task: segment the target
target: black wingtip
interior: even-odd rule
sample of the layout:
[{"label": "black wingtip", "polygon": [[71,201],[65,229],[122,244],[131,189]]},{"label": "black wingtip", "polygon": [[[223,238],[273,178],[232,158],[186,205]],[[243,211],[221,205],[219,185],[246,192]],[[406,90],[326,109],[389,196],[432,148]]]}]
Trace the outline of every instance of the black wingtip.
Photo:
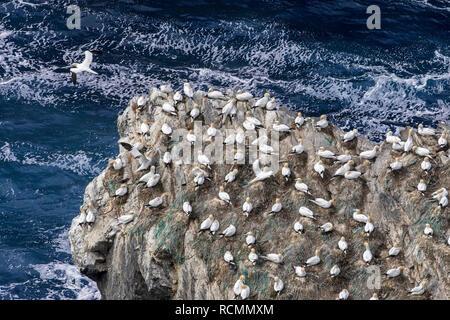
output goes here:
[{"label": "black wingtip", "polygon": [[104,53],[100,50],[91,50],[89,51],[93,54],[101,54]]}]

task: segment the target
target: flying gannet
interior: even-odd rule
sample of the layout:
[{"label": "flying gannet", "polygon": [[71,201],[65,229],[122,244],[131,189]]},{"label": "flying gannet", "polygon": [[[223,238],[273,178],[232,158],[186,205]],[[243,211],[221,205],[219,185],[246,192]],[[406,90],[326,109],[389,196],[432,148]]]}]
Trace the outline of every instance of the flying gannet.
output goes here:
[{"label": "flying gannet", "polygon": [[341,237],[338,243],[338,246],[341,251],[345,254],[346,254],[348,247],[348,245],[344,237]]},{"label": "flying gannet", "polygon": [[307,207],[301,206],[299,209],[300,216],[301,215],[305,217],[310,218],[315,220],[316,218],[314,217],[314,213],[309,209]]},{"label": "flying gannet", "polygon": [[330,276],[333,278],[339,275],[341,270],[340,270],[339,266],[335,264],[330,270]]},{"label": "flying gannet", "polygon": [[115,197],[120,197],[125,195],[126,193],[127,195],[127,186],[124,184],[122,184],[115,192],[114,198]]},{"label": "flying gannet", "polygon": [[251,231],[247,233],[246,238],[245,240],[248,247],[250,247],[255,243],[256,239],[253,233],[253,231],[252,233]]},{"label": "flying gannet", "polygon": [[334,200],[329,200],[329,201],[322,198],[317,198],[314,200],[308,200],[319,206],[326,209],[330,208],[333,204],[334,206]]},{"label": "flying gannet", "polygon": [[436,134],[435,130],[431,128],[425,128],[424,129],[423,124],[419,124],[418,127],[418,131],[417,131],[419,135],[426,136],[435,136]]},{"label": "flying gannet", "polygon": [[302,234],[304,232],[304,228],[302,224],[300,222],[296,221],[294,224],[294,231],[297,233]]},{"label": "flying gannet", "polygon": [[304,182],[303,183],[301,178],[297,178],[295,185],[295,189],[301,192],[306,193],[310,195],[312,195],[311,194],[308,189],[308,187]]},{"label": "flying gannet", "polygon": [[99,50],[88,50],[84,52],[85,58],[82,63],[72,63],[72,66],[76,68],[70,68],[70,71],[73,84],[76,85],[77,81],[77,74],[83,72],[88,72],[93,74],[98,75],[98,73],[90,69],[90,65],[92,62],[93,58],[93,54],[100,54],[103,52]]},{"label": "flying gannet", "polygon": [[412,289],[408,292],[411,295],[421,295],[425,292],[425,288],[427,281],[425,280],[423,280],[420,284]]},{"label": "flying gannet", "polygon": [[325,168],[323,164],[322,160],[320,160],[316,163],[315,163],[314,167],[314,171],[318,173],[321,177],[323,180],[325,169]]},{"label": "flying gannet", "polygon": [[218,220],[216,218],[212,223],[209,229],[211,234],[214,235],[215,235],[215,233],[219,230],[220,226],[220,224]]},{"label": "flying gannet", "polygon": [[231,237],[235,235],[236,231],[236,227],[232,224],[230,224],[225,230],[220,233],[220,236],[223,237]]},{"label": "flying gannet", "polygon": [[252,247],[248,256],[249,261],[251,261],[253,265],[256,265],[258,258],[258,256],[255,249],[253,248]]},{"label": "flying gannet", "polygon": [[254,108],[258,107],[263,108],[267,106],[265,105],[269,102],[270,94],[265,92],[264,97],[260,98],[262,99],[257,100],[254,106],[252,107]]},{"label": "flying gannet", "polygon": [[290,171],[289,165],[290,164],[286,163],[283,165],[282,172],[282,176],[286,179],[284,180],[288,181],[291,174],[291,169]]},{"label": "flying gannet", "polygon": [[298,112],[294,122],[297,128],[300,128],[303,124],[305,120],[304,117],[303,117],[301,112]]},{"label": "flying gannet", "polygon": [[320,261],[319,251],[317,248],[315,251],[315,255],[307,259],[306,264],[305,262],[304,267],[317,265],[319,264],[321,260]]},{"label": "flying gannet", "polygon": [[398,266],[400,267],[394,268],[387,270],[386,275],[389,278],[393,278],[399,276],[404,269],[404,267],[402,266]]},{"label": "flying gannet", "polygon": [[275,277],[274,280],[274,289],[277,295],[279,295],[281,291],[282,291],[284,287],[284,283],[283,282],[279,277]]},{"label": "flying gannet", "polygon": [[248,185],[250,185],[256,182],[265,180],[273,176],[273,171],[266,167],[265,166],[263,170],[260,169],[259,163],[259,159],[257,159],[253,162],[252,167],[253,171],[256,176],[256,177],[249,182]]},{"label": "flying gannet", "polygon": [[363,253],[363,259],[366,264],[369,265],[373,257],[373,256],[370,249],[368,242],[365,242],[364,245],[366,249],[365,250]]},{"label": "flying gannet", "polygon": [[345,134],[343,138],[343,141],[346,142],[352,141],[356,136],[356,135],[358,132],[357,128],[352,130],[346,133]]},{"label": "flying gannet", "polygon": [[322,115],[321,114],[320,119],[317,123],[316,121],[315,127],[318,128],[323,129],[327,127],[328,125],[327,117],[326,115]]},{"label": "flying gannet", "polygon": [[335,154],[331,151],[330,150],[326,150],[324,147],[320,147],[318,151],[317,150],[317,155],[320,157],[330,159],[334,159],[336,158]]},{"label": "flying gannet", "polygon": [[243,205],[242,209],[245,216],[248,217],[248,216],[252,210],[253,208],[253,206],[251,202],[250,203],[250,199],[251,198],[247,197]]}]

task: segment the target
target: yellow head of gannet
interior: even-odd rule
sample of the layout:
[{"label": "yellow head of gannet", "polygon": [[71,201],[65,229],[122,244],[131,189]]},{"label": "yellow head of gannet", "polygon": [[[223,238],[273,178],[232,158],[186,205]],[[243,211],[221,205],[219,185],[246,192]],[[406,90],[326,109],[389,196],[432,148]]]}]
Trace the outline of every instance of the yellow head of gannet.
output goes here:
[{"label": "yellow head of gannet", "polygon": [[276,198],[275,202],[278,203],[280,202],[280,198]]},{"label": "yellow head of gannet", "polygon": [[319,249],[316,249],[315,252],[315,256],[318,256],[319,254]]},{"label": "yellow head of gannet", "polygon": [[297,178],[297,182],[300,183],[302,183],[302,178]]},{"label": "yellow head of gannet", "polygon": [[358,133],[358,129],[353,129],[353,131],[355,134]]},{"label": "yellow head of gannet", "polygon": [[274,99],[273,97],[271,100],[272,103],[276,101],[275,97]]},{"label": "yellow head of gannet", "polygon": [[264,97],[268,97],[266,98],[270,97],[270,94],[266,92],[264,95]]},{"label": "yellow head of gannet", "polygon": [[255,253],[255,249],[253,248],[251,248],[251,253]]},{"label": "yellow head of gannet", "polygon": [[302,113],[300,112],[299,111],[297,115],[300,119],[302,117]]},{"label": "yellow head of gannet", "polygon": [[345,237],[342,236],[340,239],[341,241],[345,241]]},{"label": "yellow head of gannet", "polygon": [[360,209],[356,209],[355,211],[358,215],[359,213],[360,215],[361,211]]},{"label": "yellow head of gannet", "polygon": [[[249,203],[250,202],[250,198],[248,196],[246,199],[246,203]],[[250,231],[249,234],[252,234]]]},{"label": "yellow head of gannet", "polygon": [[353,160],[349,160],[349,162],[347,162],[351,165],[354,165],[354,161]]},{"label": "yellow head of gannet", "polygon": [[324,120],[328,117],[326,115],[322,115],[321,114],[320,119]]},{"label": "yellow head of gannet", "polygon": [[368,242],[364,242],[364,244],[365,248],[369,249],[369,245]]},{"label": "yellow head of gannet", "polygon": [[215,123],[213,121],[210,125],[210,127],[214,128],[215,127]]},{"label": "yellow head of gannet", "polygon": [[[423,161],[425,162],[429,162],[429,158],[427,157],[425,157]],[[416,147],[415,145],[413,148],[413,150],[415,146]]]},{"label": "yellow head of gannet", "polygon": [[285,163],[284,166],[286,168],[290,167],[289,166],[288,163]]}]

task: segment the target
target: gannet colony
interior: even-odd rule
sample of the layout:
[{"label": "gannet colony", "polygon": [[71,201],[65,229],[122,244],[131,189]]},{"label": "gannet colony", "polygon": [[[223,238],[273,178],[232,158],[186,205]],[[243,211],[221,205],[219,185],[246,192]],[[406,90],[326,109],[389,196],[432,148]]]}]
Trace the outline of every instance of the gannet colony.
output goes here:
[{"label": "gannet colony", "polygon": [[442,122],[436,129],[420,125],[416,128],[407,128],[396,134],[388,132],[382,144],[374,145],[354,129],[344,132],[330,122],[326,115],[316,118],[291,111],[281,105],[282,100],[267,93],[262,98],[240,90],[220,90],[196,91],[186,82],[178,92],[169,85],[149,89],[148,95],[134,97],[118,119],[119,153],[87,187],[79,213],[73,220],[69,235],[74,264],[85,274],[96,281],[104,299],[359,299],[367,300],[398,299],[447,299],[450,295],[450,242],[448,196],[450,185],[450,153],[447,140],[449,126]]}]

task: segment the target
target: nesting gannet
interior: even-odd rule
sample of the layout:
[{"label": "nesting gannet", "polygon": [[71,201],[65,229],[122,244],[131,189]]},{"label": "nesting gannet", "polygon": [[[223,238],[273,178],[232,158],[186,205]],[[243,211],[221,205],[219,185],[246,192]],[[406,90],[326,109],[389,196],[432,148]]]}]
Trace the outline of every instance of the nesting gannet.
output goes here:
[{"label": "nesting gannet", "polygon": [[380,146],[376,145],[372,150],[364,151],[359,154],[360,158],[371,160],[375,158],[378,150],[380,149]]},{"label": "nesting gannet", "polygon": [[425,280],[423,280],[420,284],[412,289],[408,292],[411,295],[421,295],[425,292],[425,288],[427,281]]},{"label": "nesting gannet", "polygon": [[394,142],[392,145],[392,149],[398,151],[403,151],[405,146],[405,142],[403,141],[399,141],[401,142]]},{"label": "nesting gannet", "polygon": [[330,276],[333,278],[339,275],[341,270],[340,269],[338,265],[333,265],[333,266],[330,270]]},{"label": "nesting gannet", "polygon": [[253,95],[251,93],[247,92],[243,92],[243,91],[239,89],[236,94],[236,96],[235,96],[238,101],[242,101],[246,103],[253,98]]},{"label": "nesting gannet", "polygon": [[304,232],[304,228],[302,224],[300,222],[296,221],[294,224],[294,231],[297,233],[302,234]]},{"label": "nesting gannet", "polygon": [[250,247],[255,243],[256,239],[253,233],[253,231],[252,233],[251,231],[247,233],[246,238],[245,240],[248,247]]},{"label": "nesting gannet", "polygon": [[411,128],[408,133],[408,137],[404,145],[404,150],[405,152],[409,152],[412,148],[414,144],[412,134],[413,136],[413,129]]},{"label": "nesting gannet", "polygon": [[320,119],[317,123],[316,121],[315,127],[318,128],[322,129],[327,127],[328,125],[327,117],[326,115],[322,115],[321,114]]},{"label": "nesting gannet", "polygon": [[142,96],[140,96],[137,100],[137,104],[140,109],[142,109],[145,105],[147,102],[148,101],[146,97]]},{"label": "nesting gannet", "polygon": [[140,164],[139,168],[135,171],[138,172],[147,170],[150,166],[152,162],[152,160],[150,156],[150,152],[145,152],[143,156],[142,154],[138,159],[138,160]]},{"label": "nesting gannet", "polygon": [[125,166],[120,157],[116,158],[118,159],[111,159],[109,162],[112,166],[114,169],[115,170],[120,170]]},{"label": "nesting gannet", "polygon": [[220,226],[220,224],[218,220],[216,218],[212,223],[209,229],[211,234],[214,235],[215,235],[215,233],[219,230]]},{"label": "nesting gannet", "polygon": [[199,187],[204,184],[205,180],[205,171],[201,172],[197,175],[194,176],[194,180],[195,190],[198,190]]},{"label": "nesting gannet", "polygon": [[282,291],[284,287],[284,283],[283,282],[279,277],[275,277],[274,280],[274,289],[277,294],[278,295],[279,295],[281,291]]},{"label": "nesting gannet", "polygon": [[190,201],[185,201],[183,204],[182,209],[183,207],[183,211],[188,217],[192,212],[192,207],[189,202]]},{"label": "nesting gannet", "polygon": [[242,209],[245,216],[248,217],[249,213],[252,211],[253,207],[252,202],[251,204],[250,199],[251,198],[247,197],[243,205]]},{"label": "nesting gannet", "polygon": [[293,266],[296,276],[302,278],[302,277],[306,277],[306,271],[304,267],[302,266]]},{"label": "nesting gannet", "polygon": [[311,195],[311,194],[308,189],[308,186],[304,183],[303,183],[301,178],[297,178],[295,185],[295,189],[304,193]]},{"label": "nesting gannet", "polygon": [[302,144],[302,139],[300,138],[298,142],[299,142],[298,144],[293,146],[290,152],[290,154],[301,154],[304,150],[304,148]]},{"label": "nesting gannet", "polygon": [[273,124],[272,129],[278,132],[290,132],[291,130],[292,129],[288,126],[284,124],[280,124],[280,121],[277,121]]},{"label": "nesting gannet", "polygon": [[171,135],[173,131],[171,127],[166,123],[164,123],[161,128],[161,130],[164,134],[169,136]]},{"label": "nesting gannet", "polygon": [[253,248],[252,247],[248,256],[249,261],[250,261],[254,264],[252,265],[256,265],[257,259],[258,261],[258,256],[255,249]]},{"label": "nesting gannet", "polygon": [[207,131],[207,134],[209,138],[215,137],[217,133],[217,129],[215,128],[215,124],[212,122],[210,125],[210,126]]},{"label": "nesting gannet", "polygon": [[146,184],[146,187],[151,188],[157,185],[160,180],[160,174],[153,174],[153,176],[151,176],[148,180]]},{"label": "nesting gannet", "polygon": [[277,264],[281,264],[283,263],[283,259],[281,254],[270,253],[265,256],[262,256],[260,257],[266,260],[270,261]]},{"label": "nesting gannet", "polygon": [[182,91],[176,91],[173,97],[173,99],[175,102],[176,103],[181,102],[183,99],[181,92]]},{"label": "nesting gannet", "polygon": [[275,204],[273,204],[273,205],[270,212],[268,213],[271,214],[272,214],[280,212],[282,209],[282,205],[279,198],[276,198],[275,200]]},{"label": "nesting gannet", "polygon": [[362,223],[366,223],[368,219],[367,216],[361,213],[360,209],[355,209],[353,212],[352,216],[355,221]]},{"label": "nesting gannet", "polygon": [[364,244],[364,245],[366,249],[365,250],[363,253],[363,259],[366,264],[370,264],[371,260],[372,260],[373,256],[370,249],[369,245],[366,241]]},{"label": "nesting gannet", "polygon": [[146,120],[144,119],[141,124],[140,126],[140,130],[141,134],[145,134],[144,135],[148,133],[149,131],[149,129],[148,120]]},{"label": "nesting gannet", "polygon": [[442,208],[446,207],[448,204],[448,198],[446,196],[442,196],[439,201],[439,206]]},{"label": "nesting gannet", "polygon": [[373,293],[372,297],[368,300],[379,300],[378,297],[377,293]]},{"label": "nesting gannet", "polygon": [[291,170],[290,169],[288,163],[286,163],[283,165],[282,172],[282,176],[286,179],[284,180],[288,181],[291,174]]},{"label": "nesting gannet", "polygon": [[438,140],[438,146],[439,144],[440,148],[444,148],[446,147],[448,143],[446,138],[446,134],[444,133],[443,132],[441,136]]},{"label": "nesting gannet", "polygon": [[400,253],[401,249],[398,245],[397,243],[394,243],[392,247],[390,249],[388,253],[389,256],[396,256]]},{"label": "nesting gannet", "polygon": [[245,138],[245,134],[242,128],[238,128],[237,130],[236,137],[236,142],[238,145],[243,144],[244,144]]},{"label": "nesting gannet", "polygon": [[235,235],[236,231],[236,227],[234,225],[230,224],[225,230],[220,233],[220,236],[223,237],[231,237]]},{"label": "nesting gannet", "polygon": [[344,173],[344,178],[349,180],[353,180],[358,179],[361,175],[362,173],[358,171],[354,171],[348,170],[350,171],[346,171],[345,175]]},{"label": "nesting gannet", "polygon": [[334,177],[340,176],[344,176],[347,171],[351,171],[351,167],[354,163],[354,161],[353,160],[349,160],[349,161],[337,169],[333,176]]},{"label": "nesting gannet", "polygon": [[205,166],[211,169],[210,164],[211,163],[209,158],[205,155],[201,152],[203,151],[198,151],[198,154],[197,159],[200,164]]},{"label": "nesting gannet", "polygon": [[314,171],[318,173],[321,177],[322,179],[324,176],[325,168],[322,161],[320,160],[316,163],[315,163],[314,167]]},{"label": "nesting gannet", "polygon": [[162,109],[163,111],[172,115],[177,115],[177,111],[173,105],[169,102],[164,102],[162,106]]},{"label": "nesting gannet", "polygon": [[387,270],[386,275],[389,278],[393,278],[399,276],[404,269],[404,267],[402,266],[398,266],[400,267],[394,268]]},{"label": "nesting gannet", "polygon": [[259,164],[259,159],[257,159],[253,162],[252,167],[253,171],[256,176],[256,177],[249,182],[248,185],[252,184],[256,182],[265,180],[273,176],[273,171],[266,167],[265,166],[263,170],[260,169]]},{"label": "nesting gannet", "polygon": [[330,208],[334,203],[334,200],[329,200],[329,201],[322,198],[317,198],[314,200],[308,200],[319,206],[326,209]]},{"label": "nesting gannet", "polygon": [[193,130],[189,130],[186,136],[186,140],[192,145],[196,142],[196,137],[194,133],[193,134]]},{"label": "nesting gannet", "polygon": [[172,156],[170,151],[169,153],[168,151],[164,153],[163,158],[163,162],[165,166],[166,167],[167,167],[171,164],[172,160]]},{"label": "nesting gannet", "polygon": [[319,264],[321,262],[319,254],[319,250],[317,248],[315,251],[315,255],[307,259],[306,263],[304,264],[305,268],[307,266],[313,266]]},{"label": "nesting gannet", "polygon": [[256,101],[255,105],[252,107],[254,108],[258,107],[263,108],[267,106],[265,105],[269,102],[270,94],[265,92],[264,97],[263,97]]},{"label": "nesting gannet", "polygon": [[348,247],[348,245],[344,237],[343,238],[342,236],[338,242],[338,246],[340,250],[344,252],[344,254],[346,254]]},{"label": "nesting gannet", "polygon": [[346,163],[351,160],[350,150],[345,150],[344,154],[336,156],[336,160],[335,163]]},{"label": "nesting gannet", "polygon": [[159,196],[161,197],[157,197],[152,199],[148,202],[149,203],[144,206],[149,207],[155,208],[159,206],[163,203],[163,196]]},{"label": "nesting gannet", "polygon": [[190,83],[184,83],[183,90],[185,95],[190,98],[193,98],[193,89],[191,87]]},{"label": "nesting gannet", "polygon": [[221,185],[219,191],[218,195],[219,199],[222,199],[220,200],[227,202],[225,203],[231,204],[230,197],[228,193],[224,191],[224,187],[222,186]]},{"label": "nesting gannet", "polygon": [[390,163],[389,168],[393,171],[399,170],[402,169],[403,165],[401,161],[400,162],[400,158],[396,157],[394,162]]},{"label": "nesting gannet", "polygon": [[303,117],[301,112],[298,112],[294,122],[297,128],[300,128],[303,124],[305,120],[304,117]]},{"label": "nesting gannet", "polygon": [[221,100],[225,99],[225,97],[223,93],[217,90],[212,89],[214,88],[209,88],[207,96],[211,99],[221,99]]},{"label": "nesting gannet", "polygon": [[235,114],[236,106],[236,99],[233,98],[233,99],[228,100],[227,104],[222,108],[221,112],[223,116],[222,122],[224,122],[225,121],[227,116],[230,115],[230,117],[233,117],[234,112]]},{"label": "nesting gannet", "polygon": [[318,227],[322,232],[323,233],[328,233],[332,231],[333,231],[334,228],[332,223],[330,222],[328,222]]},{"label": "nesting gannet", "polygon": [[384,140],[388,143],[393,144],[399,144],[401,141],[400,137],[396,136],[393,135],[392,131],[388,131],[386,135],[386,139]]},{"label": "nesting gannet", "polygon": [[436,191],[432,193],[432,197],[435,199],[440,199],[442,197],[446,197],[448,194],[448,190],[447,192],[446,188],[441,188]]},{"label": "nesting gannet", "polygon": [[431,237],[433,236],[433,229],[429,226],[431,225],[427,223],[425,226],[424,230],[423,231],[423,232],[426,236]]},{"label": "nesting gannet", "polygon": [[200,115],[200,111],[198,107],[198,104],[194,104],[193,107],[193,108],[190,113],[191,122],[192,122]]},{"label": "nesting gannet", "polygon": [[90,65],[92,62],[93,58],[93,54],[100,54],[103,52],[99,50],[88,50],[84,52],[85,56],[85,58],[82,63],[72,63],[72,66],[76,68],[70,68],[70,71],[73,84],[76,85],[77,81],[77,74],[83,72],[88,72],[93,74],[98,75],[98,73],[90,69]]},{"label": "nesting gannet", "polygon": [[225,262],[229,263],[231,265],[235,266],[235,264],[233,260],[234,260],[234,258],[230,251],[226,251],[224,255],[224,258]]},{"label": "nesting gannet", "polygon": [[435,136],[436,134],[435,129],[431,128],[425,128],[424,129],[423,124],[419,124],[418,127],[418,131],[417,131],[419,135],[426,136]]},{"label": "nesting gannet", "polygon": [[417,186],[418,191],[422,193],[422,194],[427,190],[427,186],[423,179],[420,179],[420,180]]},{"label": "nesting gannet", "polygon": [[134,220],[134,212],[132,211],[130,211],[129,214],[125,215],[123,215],[117,218],[119,224],[127,224],[132,221]]},{"label": "nesting gannet", "polygon": [[239,150],[235,153],[234,160],[237,163],[239,163],[245,160],[245,155],[244,151]]},{"label": "nesting gannet", "polygon": [[160,91],[164,93],[168,94],[173,92],[173,90],[170,84],[166,84],[164,85],[160,85]]},{"label": "nesting gannet", "polygon": [[86,223],[86,215],[85,211],[84,211],[82,206],[80,206],[80,212],[78,220],[78,224],[82,224]]},{"label": "nesting gannet", "polygon": [[124,184],[122,184],[115,192],[114,198],[115,197],[120,197],[125,195],[126,193],[127,195],[127,186]]},{"label": "nesting gannet", "polygon": [[320,147],[318,151],[317,150],[317,155],[320,157],[330,159],[334,159],[336,158],[335,154],[331,151],[330,150],[326,150],[324,147]]},{"label": "nesting gannet", "polygon": [[150,171],[142,176],[138,181],[137,183],[144,183],[146,184],[150,178],[152,178],[155,173],[155,166],[151,166]]},{"label": "nesting gannet", "polygon": [[124,147],[127,151],[129,151],[134,158],[137,158],[141,156],[142,155],[140,151],[143,149],[144,145],[141,138],[137,138],[137,142],[132,145],[126,142],[120,142],[120,145]]},{"label": "nesting gannet", "polygon": [[262,135],[257,138],[251,142],[251,145],[254,146],[262,145],[267,144],[268,140],[268,139],[267,135],[263,134],[265,135]]},{"label": "nesting gannet", "polygon": [[273,147],[270,146],[266,144],[260,144],[259,147],[259,149],[262,153],[267,154],[275,154],[274,151]]},{"label": "nesting gannet", "polygon": [[338,298],[340,300],[347,300],[349,296],[349,293],[347,289],[344,289],[339,293]]},{"label": "nesting gannet", "polygon": [[430,170],[431,168],[431,162],[430,162],[428,157],[425,157],[423,161],[421,163],[421,169],[426,172]]},{"label": "nesting gannet", "polygon": [[239,296],[240,296],[242,288],[243,283],[244,285],[245,276],[243,275],[241,275],[237,281],[235,283],[233,289],[233,291],[236,297]]},{"label": "nesting gannet", "polygon": [[374,228],[374,226],[371,221],[371,217],[369,216],[368,215],[367,219],[364,229],[365,234],[368,236],[373,232]]},{"label": "nesting gannet", "polygon": [[235,179],[238,172],[238,169],[233,169],[232,171],[228,173],[225,177],[224,182],[228,184],[229,183],[233,182]]},{"label": "nesting gannet", "polygon": [[249,121],[248,120],[247,118],[243,123],[244,124],[242,124],[244,128],[248,131],[251,131],[255,130],[256,127],[254,123]]},{"label": "nesting gannet", "polygon": [[428,157],[432,158],[431,157],[430,151],[426,148],[415,146],[413,146],[412,149],[412,151],[416,154],[420,156]]},{"label": "nesting gannet", "polygon": [[347,142],[351,141],[355,138],[357,133],[358,133],[358,130],[357,129],[353,129],[353,130],[346,133],[345,134],[343,138],[343,142]]},{"label": "nesting gannet", "polygon": [[265,106],[267,110],[273,110],[278,108],[278,105],[275,98],[273,98],[267,102],[266,106]]},{"label": "nesting gannet", "polygon": [[223,142],[224,145],[231,145],[235,143],[235,135],[234,133],[230,133],[225,139]]},{"label": "nesting gannet", "polygon": [[301,215],[305,217],[310,218],[315,220],[316,218],[314,217],[314,213],[309,209],[307,207],[301,206],[299,209],[300,216]]},{"label": "nesting gannet", "polygon": [[243,283],[242,282],[241,289],[241,299],[244,300],[248,298],[250,294],[250,287],[247,285]]},{"label": "nesting gannet", "polygon": [[204,231],[209,230],[213,222],[213,216],[211,215],[209,215],[207,219],[206,219],[201,223],[199,232],[203,232]]},{"label": "nesting gannet", "polygon": [[89,204],[86,216],[86,223],[88,223],[88,225],[92,225],[95,221],[95,214],[94,209],[92,205],[93,204]]}]

